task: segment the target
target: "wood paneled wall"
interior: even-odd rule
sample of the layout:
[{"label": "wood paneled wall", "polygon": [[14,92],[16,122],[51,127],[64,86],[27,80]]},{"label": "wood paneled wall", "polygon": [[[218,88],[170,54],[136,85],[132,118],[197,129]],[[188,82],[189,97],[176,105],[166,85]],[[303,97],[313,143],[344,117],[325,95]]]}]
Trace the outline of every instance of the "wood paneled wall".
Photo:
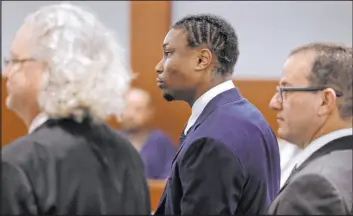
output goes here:
[{"label": "wood paneled wall", "polygon": [[163,193],[163,192],[166,182],[165,180],[148,180],[148,184],[150,192],[150,196],[151,204],[152,211],[155,211],[158,205],[160,198]]},{"label": "wood paneled wall", "polygon": [[242,95],[254,105],[258,108],[272,128],[277,135],[278,126],[276,118],[276,113],[269,108],[269,103],[275,92],[278,81],[276,80],[246,79],[234,80],[235,85],[239,88]]},{"label": "wood paneled wall", "polygon": [[3,146],[18,138],[27,134],[27,130],[24,123],[22,121],[16,114],[6,108],[6,103],[5,105],[6,97],[6,84],[5,79],[2,79],[1,84],[1,142],[2,146]]},{"label": "wood paneled wall", "polygon": [[160,61],[163,52],[162,47],[162,43],[167,32],[168,32],[171,20],[171,1],[153,1],[148,2],[138,1],[131,1],[131,51],[131,65],[134,72],[139,74],[137,78],[133,83],[134,86],[144,89],[150,93],[155,104],[155,114],[152,126],[163,130],[171,136],[176,143],[181,131],[191,112],[186,103],[178,102],[167,103],[162,96],[161,90],[156,86],[156,79],[157,75],[155,69],[156,64]]}]

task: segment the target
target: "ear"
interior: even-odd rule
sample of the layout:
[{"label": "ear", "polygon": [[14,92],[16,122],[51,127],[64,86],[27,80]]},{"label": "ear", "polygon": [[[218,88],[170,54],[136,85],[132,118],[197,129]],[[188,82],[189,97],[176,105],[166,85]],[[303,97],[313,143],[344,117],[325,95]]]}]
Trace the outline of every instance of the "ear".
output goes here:
[{"label": "ear", "polygon": [[212,53],[209,49],[203,48],[198,53],[197,57],[197,61],[196,70],[203,70],[207,68],[212,62]]},{"label": "ear", "polygon": [[327,115],[331,113],[337,106],[336,99],[337,99],[336,94],[334,90],[330,88],[329,88],[322,91],[322,101],[319,110],[319,115]]}]

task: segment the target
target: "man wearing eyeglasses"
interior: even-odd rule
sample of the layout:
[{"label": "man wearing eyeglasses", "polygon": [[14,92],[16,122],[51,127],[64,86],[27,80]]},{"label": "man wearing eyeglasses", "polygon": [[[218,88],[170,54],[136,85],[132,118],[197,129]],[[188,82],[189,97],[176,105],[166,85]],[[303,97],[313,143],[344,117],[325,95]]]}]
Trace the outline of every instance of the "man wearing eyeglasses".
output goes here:
[{"label": "man wearing eyeglasses", "polygon": [[347,215],[352,213],[352,150],[353,146],[352,125],[352,77],[353,73],[352,62],[352,47],[334,44],[318,43],[313,43],[298,48],[291,52],[284,66],[283,73],[276,93],[270,103],[270,107],[277,112],[277,119],[279,126],[278,133],[279,137],[295,144],[304,150],[292,162],[293,171],[282,187],[278,195],[269,208],[268,214],[275,215]]},{"label": "man wearing eyeglasses", "polygon": [[121,61],[124,57],[118,52],[119,45],[108,29],[90,12],[69,4],[46,6],[29,15],[17,33],[12,44],[11,59],[6,60],[2,74],[6,81],[7,92],[6,105],[22,119],[28,128],[28,135],[21,138],[7,145],[2,149],[1,174],[1,215],[62,215],[141,214],[146,215],[150,214],[150,204],[148,187],[144,173],[143,163],[138,153],[128,141],[103,122],[108,116],[114,114],[119,115],[123,110],[123,97],[132,77]]}]

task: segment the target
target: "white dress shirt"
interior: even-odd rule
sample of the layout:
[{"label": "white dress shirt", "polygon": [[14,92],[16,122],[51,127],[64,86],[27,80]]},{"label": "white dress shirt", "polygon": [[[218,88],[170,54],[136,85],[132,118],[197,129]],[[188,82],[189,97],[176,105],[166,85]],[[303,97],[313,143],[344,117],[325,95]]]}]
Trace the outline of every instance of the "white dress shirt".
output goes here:
[{"label": "white dress shirt", "polygon": [[303,150],[295,145],[284,140],[280,139],[278,139],[278,142],[280,154],[281,177],[281,181],[280,182],[281,186],[282,186],[292,171],[293,170],[293,166],[292,162],[298,154],[300,154]]},{"label": "white dress shirt", "polygon": [[37,115],[33,120],[30,125],[28,132],[28,134],[32,133],[32,132],[43,124],[48,120],[48,116],[46,114],[42,113],[41,113]]},{"label": "white dress shirt", "polygon": [[280,154],[280,160],[281,158],[280,165],[282,170],[285,170],[290,163],[293,158],[302,151],[302,149],[295,145],[287,141],[282,139],[277,139],[278,142]]},{"label": "white dress shirt", "polygon": [[231,79],[222,83],[210,89],[198,98],[195,102],[192,107],[192,112],[190,117],[185,128],[184,133],[186,135],[188,130],[191,128],[198,118],[208,103],[215,97],[221,93],[222,93],[235,87]]},{"label": "white dress shirt", "polygon": [[345,128],[347,129],[343,129],[337,130],[322,136],[318,138],[313,141],[301,152],[292,160],[289,167],[286,171],[287,172],[282,174],[283,178],[281,180],[281,187],[282,187],[284,183],[289,176],[292,169],[293,169],[295,165],[297,168],[314,153],[322,147],[332,141],[340,138],[346,136],[353,135],[353,133],[352,128]]}]

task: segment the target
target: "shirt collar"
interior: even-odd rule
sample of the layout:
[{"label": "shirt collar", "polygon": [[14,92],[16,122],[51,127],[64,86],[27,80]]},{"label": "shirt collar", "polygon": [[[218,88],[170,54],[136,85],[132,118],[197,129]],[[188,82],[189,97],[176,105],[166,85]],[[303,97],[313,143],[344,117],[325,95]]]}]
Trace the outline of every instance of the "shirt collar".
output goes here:
[{"label": "shirt collar", "polygon": [[208,103],[215,97],[221,93],[222,93],[235,87],[232,80],[228,80],[210,89],[198,98],[195,102],[192,107],[192,113],[189,119],[186,128],[185,126],[184,134],[187,134],[187,132],[192,126],[196,121]]},{"label": "shirt collar", "polygon": [[32,133],[35,130],[43,124],[48,120],[48,116],[45,114],[43,113],[38,114],[36,117],[35,117],[31,123],[30,128],[29,126],[28,134]]},{"label": "shirt collar", "polygon": [[347,129],[342,129],[331,132],[318,138],[313,141],[300,153],[295,161],[296,161],[296,166],[298,167],[306,160],[315,152],[324,146],[332,141],[342,137],[351,135],[353,134],[352,129],[353,128],[345,128]]},{"label": "shirt collar", "polygon": [[318,138],[309,144],[305,149],[301,150],[299,150],[286,166],[285,169],[281,169],[281,187],[283,186],[286,180],[295,166],[297,168],[302,164],[313,154],[322,147],[334,140],[345,136],[352,135],[352,128],[348,128],[346,129],[342,129],[334,131],[328,134],[322,136]]}]

